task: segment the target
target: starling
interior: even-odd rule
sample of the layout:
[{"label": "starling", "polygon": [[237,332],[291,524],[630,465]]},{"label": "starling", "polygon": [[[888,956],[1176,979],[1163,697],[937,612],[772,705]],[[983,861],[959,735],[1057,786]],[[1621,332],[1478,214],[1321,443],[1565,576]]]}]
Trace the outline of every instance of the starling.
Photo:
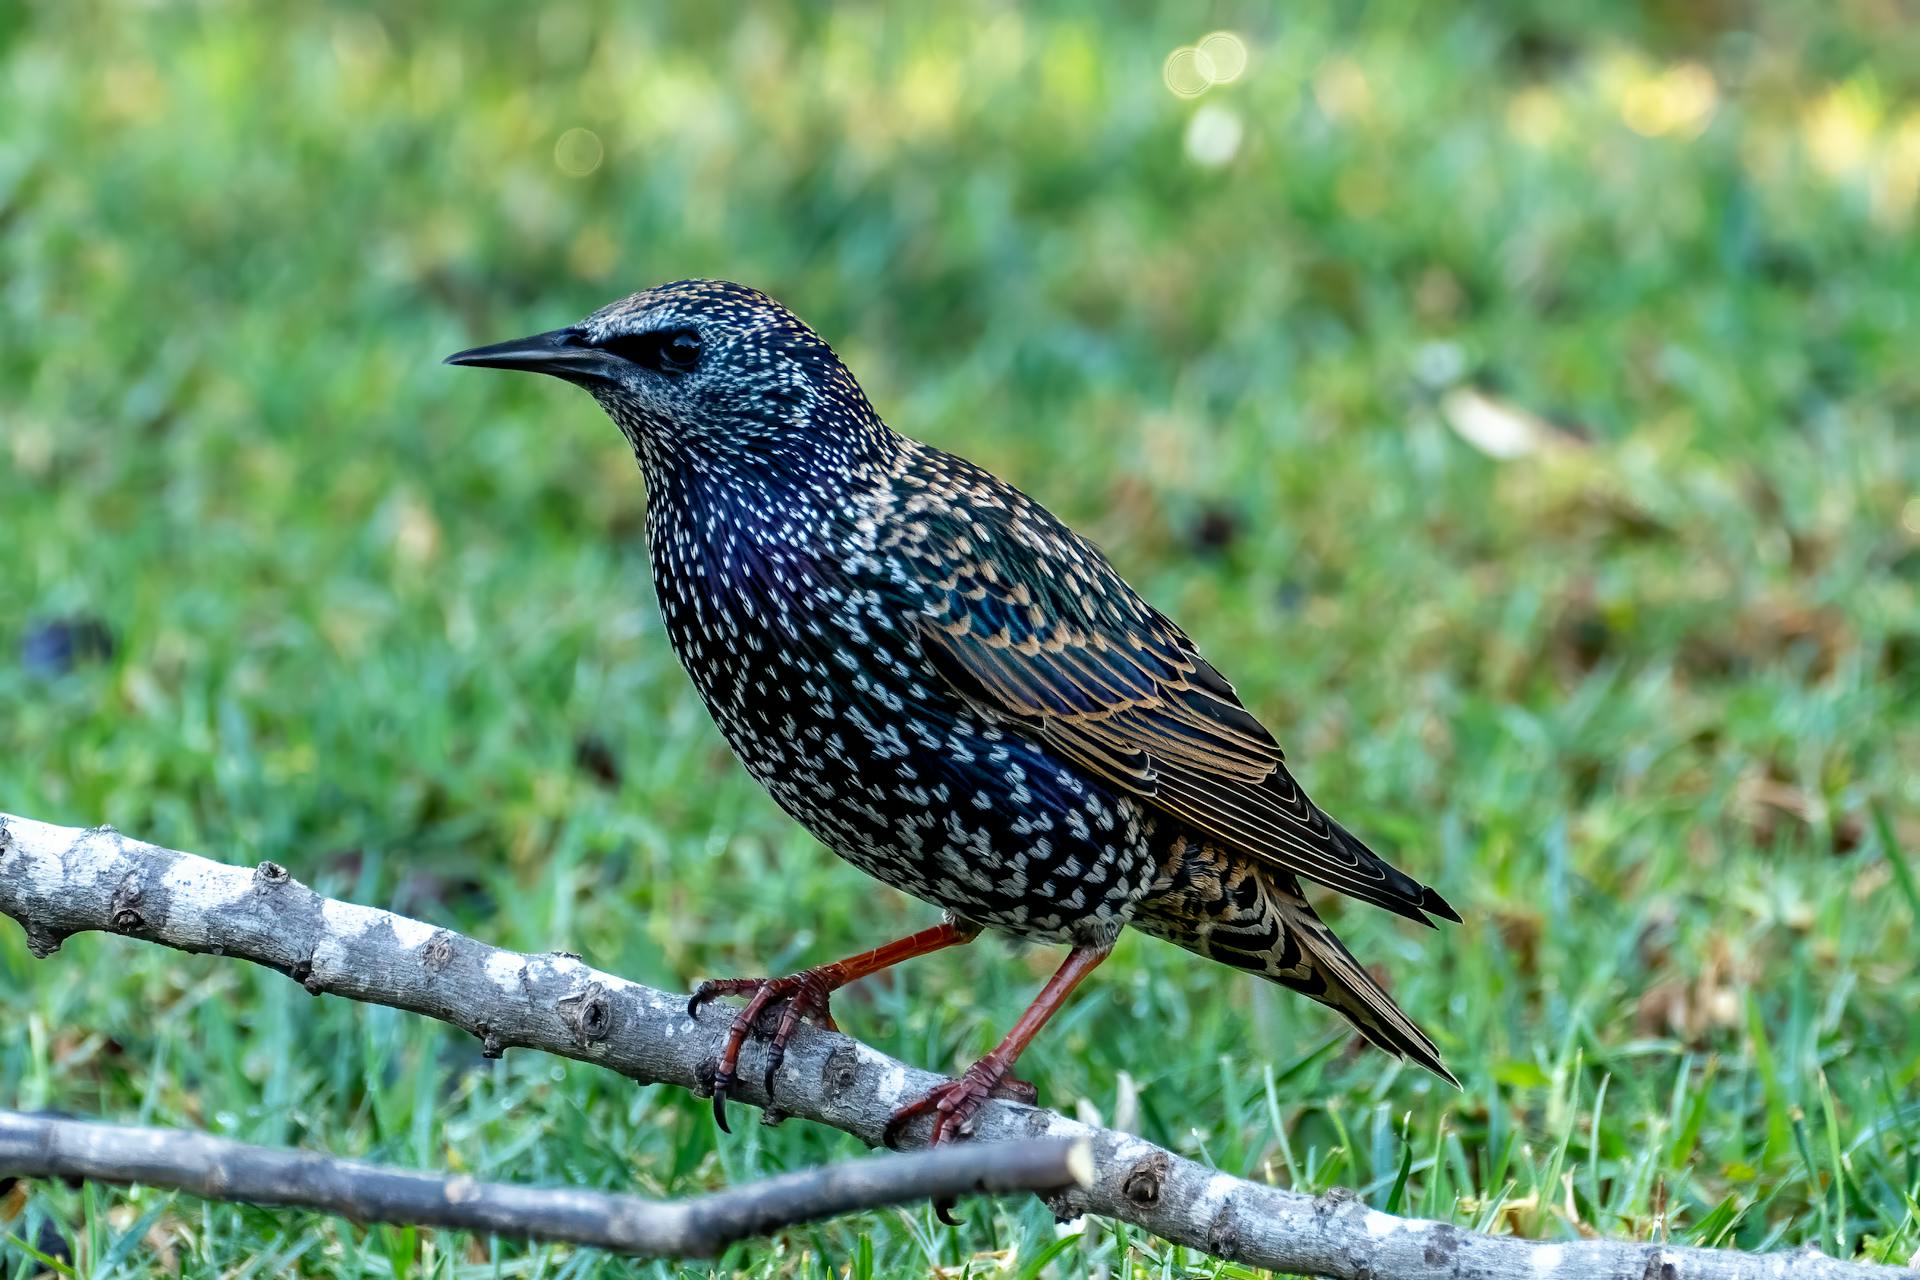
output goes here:
[{"label": "starling", "polygon": [[1179,626],[1143,600],[1095,548],[1018,489],[979,467],[890,430],[827,342],[778,302],[740,284],[695,279],[638,292],[560,330],[458,353],[448,363],[548,373],[586,388],[631,443],[649,492],[647,527],[652,572],[667,635],[720,730],[749,772],[822,843],[869,875],[945,910],[943,923],[862,954],[786,977],[713,980],[695,990],[690,1014],[716,995],[742,995],[714,1081],[714,1108],[721,1125],[741,1046],[763,1016],[772,1023],[766,1082],[770,1094],[786,1041],[802,1018],[830,1027],[833,990],[906,959],[970,941],[984,928],[1070,949],[1062,965],[1003,1041],[962,1075],[899,1109],[887,1131],[931,1114],[931,1141],[965,1134],[986,1097],[1024,1087],[1010,1076],[1015,1059],[1129,925],[1216,961],[1263,976],[1334,1008],[1371,1042],[1453,1081],[1435,1047],[1319,918],[1301,890],[1306,879],[1420,922],[1460,918],[1439,894],[1389,864],[1313,804],[1287,769],[1281,748]]}]

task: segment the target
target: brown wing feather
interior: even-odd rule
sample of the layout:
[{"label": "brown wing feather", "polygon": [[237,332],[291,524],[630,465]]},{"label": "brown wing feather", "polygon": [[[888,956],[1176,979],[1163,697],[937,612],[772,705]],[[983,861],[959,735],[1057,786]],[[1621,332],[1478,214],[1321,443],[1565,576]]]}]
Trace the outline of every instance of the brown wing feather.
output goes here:
[{"label": "brown wing feather", "polygon": [[1457,919],[1439,896],[1384,862],[1315,807],[1287,771],[1280,746],[1178,626],[1143,601],[1096,550],[1019,492],[967,463],[926,449],[897,486],[911,496],[888,544],[919,569],[926,598],[920,631],[924,652],[950,684],[990,712],[1018,722],[1073,760],[1188,824],[1285,869],[1425,923],[1423,907]]}]

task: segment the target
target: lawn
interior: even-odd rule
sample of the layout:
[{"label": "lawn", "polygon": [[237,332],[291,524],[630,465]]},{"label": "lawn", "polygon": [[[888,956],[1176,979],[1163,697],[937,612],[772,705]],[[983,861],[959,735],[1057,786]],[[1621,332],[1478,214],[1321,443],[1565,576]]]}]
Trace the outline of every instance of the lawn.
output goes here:
[{"label": "lawn", "polygon": [[[561,324],[630,289],[685,275],[724,275],[768,288],[833,340],[893,425],[998,470],[1075,524],[1199,641],[1278,734],[1317,799],[1460,907],[1467,923],[1432,933],[1323,895],[1325,913],[1442,1045],[1461,1092],[1362,1048],[1319,1007],[1142,937],[1129,937],[1022,1064],[1053,1106],[1119,1123],[1230,1172],[1311,1190],[1347,1185],[1381,1207],[1553,1239],[1593,1234],[1907,1259],[1920,1240],[1920,260],[1920,26],[1875,3],[1716,5],[1009,5],[956,14],[840,8],[169,5],[0,5],[0,808],[238,860],[272,857],[324,890],[680,989],[704,976],[793,970],[932,922],[933,909],[879,889],[788,821],[732,761],[663,639],[645,561],[643,487],[617,434],[585,398],[555,383],[442,368],[446,352]],[[679,1194],[858,1154],[854,1140],[801,1122],[718,1134],[702,1100],[523,1052],[492,1063],[448,1027],[306,994],[277,974],[91,935],[36,963],[17,927],[0,923],[0,1101],[495,1177]],[[549,1277],[677,1273],[581,1250],[379,1228],[141,1192],[39,1186],[0,1203],[12,1231],[66,1244],[86,1275]],[[946,1230],[925,1210],[865,1215],[733,1250],[717,1270],[769,1277],[1025,1274],[1240,1274],[1102,1222],[1059,1228],[1038,1204],[1007,1201]],[[952,1071],[997,1040],[1058,958],[993,942],[914,962],[839,999],[842,1025],[893,1055]],[[1206,62],[1168,56],[1220,28],[1239,34]],[[0,1275],[37,1269],[0,1242]]]}]

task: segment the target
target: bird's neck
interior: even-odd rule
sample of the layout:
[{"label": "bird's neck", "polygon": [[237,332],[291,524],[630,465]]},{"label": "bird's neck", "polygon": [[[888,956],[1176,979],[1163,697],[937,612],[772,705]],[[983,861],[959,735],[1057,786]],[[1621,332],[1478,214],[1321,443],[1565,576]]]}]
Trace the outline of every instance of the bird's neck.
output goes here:
[{"label": "bird's neck", "polygon": [[[873,500],[853,492],[869,471],[830,477],[777,475],[724,464],[668,473],[656,465],[649,469],[648,542],[655,591],[670,642],[725,732],[733,722],[722,712],[748,698],[754,670],[777,652],[794,652],[829,642],[828,618],[847,607],[852,597],[849,571],[863,560],[858,551],[861,534],[858,516]],[[869,494],[884,490],[889,481],[884,474],[866,481]]]},{"label": "bird's neck", "polygon": [[892,449],[829,451],[788,447],[729,450],[724,453],[640,453],[649,491],[648,530],[656,577],[668,578],[691,574],[711,585],[751,593],[768,588],[768,578],[780,577],[780,567],[830,569],[844,557],[871,492],[887,483],[894,460]]}]

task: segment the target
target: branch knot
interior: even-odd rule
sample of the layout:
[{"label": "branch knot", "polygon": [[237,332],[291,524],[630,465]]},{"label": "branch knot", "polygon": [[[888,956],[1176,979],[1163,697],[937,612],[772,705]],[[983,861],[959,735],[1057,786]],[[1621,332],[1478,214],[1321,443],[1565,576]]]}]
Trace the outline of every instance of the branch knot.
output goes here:
[{"label": "branch knot", "polygon": [[600,983],[590,983],[583,990],[558,1001],[558,1011],[563,1022],[577,1044],[587,1046],[606,1040],[611,1032],[613,1019],[612,1008],[605,989]]},{"label": "branch knot", "polygon": [[828,1095],[836,1098],[844,1096],[857,1082],[859,1058],[856,1051],[850,1043],[844,1043],[834,1047],[828,1055],[822,1069],[822,1084]]},{"label": "branch knot", "polygon": [[37,959],[44,959],[56,952],[69,934],[37,922],[26,922],[25,927],[27,943],[30,954]]},{"label": "branch knot", "polygon": [[1241,1233],[1231,1200],[1227,1200],[1207,1228],[1206,1250],[1214,1255],[1226,1258],[1237,1258],[1240,1252]]},{"label": "branch knot", "polygon": [[[116,932],[131,933],[141,930],[145,925],[144,917],[139,909],[144,893],[137,871],[130,871],[113,894],[109,904],[111,928]],[[111,828],[100,828],[102,832]]]},{"label": "branch knot", "polygon": [[1122,1185],[1123,1194],[1132,1202],[1143,1207],[1154,1205],[1159,1201],[1162,1189],[1170,1168],[1170,1157],[1164,1152],[1155,1152],[1137,1161],[1128,1172]]},{"label": "branch knot", "polygon": [[443,972],[452,959],[454,951],[452,936],[444,929],[435,933],[422,952],[422,961],[428,972],[436,974]]},{"label": "branch knot", "polygon": [[323,994],[323,986],[314,972],[313,959],[311,954],[305,958],[295,962],[289,971],[289,976],[303,987],[310,995],[317,996]]}]

